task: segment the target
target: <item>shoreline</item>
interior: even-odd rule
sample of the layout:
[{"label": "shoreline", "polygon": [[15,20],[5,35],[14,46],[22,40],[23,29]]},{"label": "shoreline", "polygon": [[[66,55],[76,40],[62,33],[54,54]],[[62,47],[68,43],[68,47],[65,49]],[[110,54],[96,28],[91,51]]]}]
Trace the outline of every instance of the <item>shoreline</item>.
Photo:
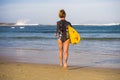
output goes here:
[{"label": "shoreline", "polygon": [[[42,49],[38,49],[26,48],[0,48],[0,62],[16,62],[29,63],[44,64],[59,64],[58,54],[58,50],[50,50],[52,49],[45,51],[47,50]],[[80,51],[77,50],[75,51],[70,50],[70,54],[68,62],[68,66],[84,66],[93,67],[108,68],[113,68],[120,69],[120,65],[119,63],[120,59],[119,58],[119,54],[103,54],[105,53],[99,54],[95,54],[97,53],[93,54],[92,52],[85,52],[87,53]],[[87,57],[88,56],[90,57]]]},{"label": "shoreline", "polygon": [[0,62],[0,79],[3,80],[81,80],[79,79],[84,80],[120,80],[120,69],[101,68],[88,67],[72,66],[68,66],[68,68],[66,69],[63,68],[58,65],[48,64],[44,64],[28,63],[11,62]]}]

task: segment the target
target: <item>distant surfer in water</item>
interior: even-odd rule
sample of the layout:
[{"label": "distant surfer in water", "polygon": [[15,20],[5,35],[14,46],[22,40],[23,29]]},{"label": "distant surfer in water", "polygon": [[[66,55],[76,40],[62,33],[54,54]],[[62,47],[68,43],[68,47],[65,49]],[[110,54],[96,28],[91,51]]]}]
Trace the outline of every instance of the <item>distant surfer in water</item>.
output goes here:
[{"label": "distant surfer in water", "polygon": [[58,33],[58,40],[59,54],[60,66],[64,66],[62,67],[67,68],[67,62],[69,54],[68,52],[69,46],[70,41],[68,33],[68,27],[66,26],[71,25],[71,23],[65,20],[66,14],[66,13],[63,9],[59,11],[59,17],[60,19],[57,23],[57,29],[55,35],[57,36]]}]

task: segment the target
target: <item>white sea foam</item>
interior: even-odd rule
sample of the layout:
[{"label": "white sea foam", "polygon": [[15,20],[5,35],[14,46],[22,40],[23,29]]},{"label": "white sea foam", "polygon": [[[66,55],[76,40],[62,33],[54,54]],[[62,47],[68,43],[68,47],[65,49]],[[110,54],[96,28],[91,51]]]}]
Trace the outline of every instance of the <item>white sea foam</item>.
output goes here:
[{"label": "white sea foam", "polygon": [[17,21],[15,25],[24,25],[30,20],[26,19],[21,20],[23,19],[21,19]]},{"label": "white sea foam", "polygon": [[116,25],[120,25],[120,23],[109,23],[107,24],[72,24],[75,25],[79,25],[92,26],[111,26]]},{"label": "white sea foam", "polygon": [[13,29],[16,27],[11,27]]},{"label": "white sea foam", "polygon": [[20,27],[20,29],[23,29],[25,27]]}]

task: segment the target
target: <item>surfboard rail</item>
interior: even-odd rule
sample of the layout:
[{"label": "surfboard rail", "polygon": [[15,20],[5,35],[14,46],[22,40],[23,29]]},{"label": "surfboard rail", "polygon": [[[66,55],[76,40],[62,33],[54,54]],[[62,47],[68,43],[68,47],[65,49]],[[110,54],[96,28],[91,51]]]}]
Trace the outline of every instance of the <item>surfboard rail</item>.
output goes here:
[{"label": "surfboard rail", "polygon": [[80,35],[74,28],[69,25],[68,26],[68,32],[70,39],[70,44],[78,44],[80,41]]}]

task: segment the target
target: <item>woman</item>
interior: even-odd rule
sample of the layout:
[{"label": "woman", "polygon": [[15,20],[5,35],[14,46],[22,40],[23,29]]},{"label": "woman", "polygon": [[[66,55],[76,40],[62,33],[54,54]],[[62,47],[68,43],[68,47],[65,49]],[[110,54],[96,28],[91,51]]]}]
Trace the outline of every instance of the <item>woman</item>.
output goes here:
[{"label": "woman", "polygon": [[[64,66],[62,67],[67,68],[67,62],[69,53],[68,55],[68,53],[69,45],[70,41],[68,33],[68,29],[67,26],[70,25],[71,25],[71,23],[65,20],[66,14],[64,10],[63,9],[59,11],[59,15],[60,21],[57,22],[57,30],[55,35],[57,35],[58,32],[58,40],[59,54],[60,66]],[[64,58],[63,60],[63,56],[64,54]]]}]

